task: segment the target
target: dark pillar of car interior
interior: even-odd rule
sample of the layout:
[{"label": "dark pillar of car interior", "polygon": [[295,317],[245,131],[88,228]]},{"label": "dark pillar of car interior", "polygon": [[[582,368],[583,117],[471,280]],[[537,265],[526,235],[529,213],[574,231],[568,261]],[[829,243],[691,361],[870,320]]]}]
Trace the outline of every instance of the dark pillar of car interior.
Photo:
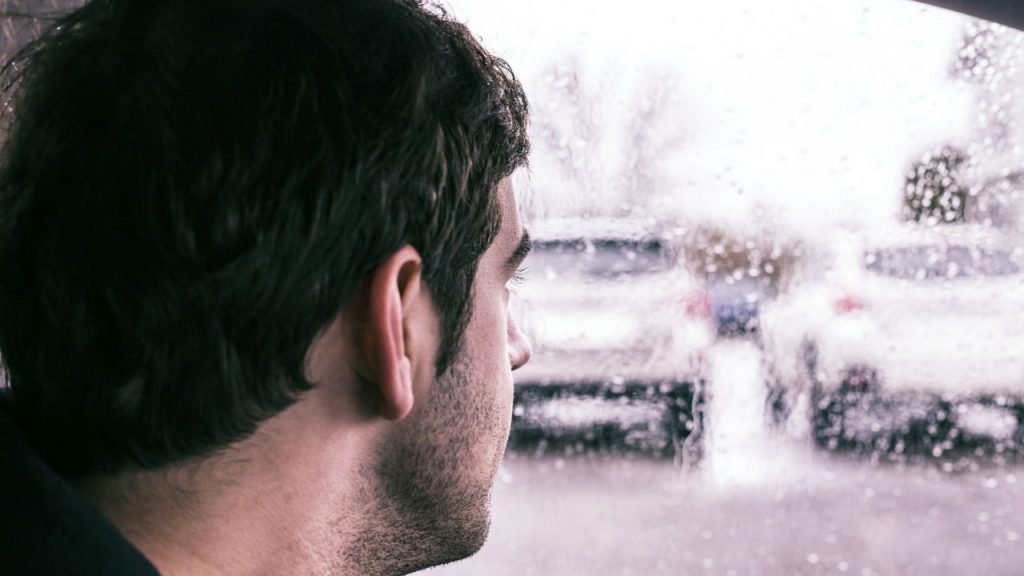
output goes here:
[{"label": "dark pillar of car interior", "polygon": [[1024,4],[1018,0],[918,0],[924,3],[964,13],[968,15],[1003,24],[1024,31]]}]

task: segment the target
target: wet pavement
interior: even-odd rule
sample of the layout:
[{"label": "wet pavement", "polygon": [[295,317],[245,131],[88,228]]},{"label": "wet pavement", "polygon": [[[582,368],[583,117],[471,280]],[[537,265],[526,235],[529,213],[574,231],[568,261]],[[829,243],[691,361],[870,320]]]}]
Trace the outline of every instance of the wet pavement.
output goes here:
[{"label": "wet pavement", "polygon": [[758,482],[737,483],[713,473],[711,464],[688,470],[666,460],[618,457],[535,458],[510,454],[494,492],[493,526],[489,540],[477,557],[424,573],[440,575],[609,575],[613,574],[760,575],[841,575],[1020,576],[1024,571],[1024,468],[996,467],[950,474],[937,467],[896,466],[838,457],[794,447],[792,455],[773,454],[763,462],[776,462],[758,475]]},{"label": "wet pavement", "polygon": [[[691,575],[1024,576],[1024,464],[1007,462],[998,454],[968,454],[969,458],[893,458],[892,448],[830,451],[807,426],[768,426],[761,350],[748,342],[728,342],[713,349],[705,418],[693,419],[695,411],[675,410],[698,397],[684,394],[671,404],[649,403],[650,414],[637,406],[644,396],[627,392],[594,396],[600,406],[552,395],[555,406],[523,406],[518,423],[540,422],[558,440],[572,427],[605,432],[571,442],[512,445],[494,491],[492,531],[481,553],[470,559],[423,573],[435,575]],[[655,440],[661,432],[673,433],[665,423],[692,422],[701,425],[686,438],[700,441],[694,450],[676,450],[677,456],[666,458]],[[644,438],[632,444],[624,440],[610,450],[607,439]],[[610,421],[618,421],[619,436],[606,433]]]}]

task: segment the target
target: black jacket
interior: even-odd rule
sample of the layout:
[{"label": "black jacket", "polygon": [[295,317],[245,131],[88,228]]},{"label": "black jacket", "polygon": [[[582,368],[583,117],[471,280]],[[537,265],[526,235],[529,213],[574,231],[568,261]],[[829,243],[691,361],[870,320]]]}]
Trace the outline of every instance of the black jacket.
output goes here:
[{"label": "black jacket", "polygon": [[35,453],[4,408],[3,395],[0,390],[0,575],[9,576],[58,575],[62,576],[87,575],[157,575],[157,571],[149,561],[125,539],[115,526],[108,520],[73,487],[55,474]]}]

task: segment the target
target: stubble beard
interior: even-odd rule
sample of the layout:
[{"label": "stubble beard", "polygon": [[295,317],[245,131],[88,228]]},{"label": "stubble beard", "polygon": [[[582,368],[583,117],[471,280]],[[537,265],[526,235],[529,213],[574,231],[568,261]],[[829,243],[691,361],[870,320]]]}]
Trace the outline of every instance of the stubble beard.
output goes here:
[{"label": "stubble beard", "polygon": [[490,492],[506,441],[511,413],[494,401],[492,383],[473,378],[474,371],[469,362],[459,357],[435,383],[420,412],[396,434],[378,447],[376,463],[368,473],[375,481],[368,482],[366,513],[361,515],[365,529],[360,531],[344,562],[360,574],[398,575],[472,556],[484,545],[490,526]]}]

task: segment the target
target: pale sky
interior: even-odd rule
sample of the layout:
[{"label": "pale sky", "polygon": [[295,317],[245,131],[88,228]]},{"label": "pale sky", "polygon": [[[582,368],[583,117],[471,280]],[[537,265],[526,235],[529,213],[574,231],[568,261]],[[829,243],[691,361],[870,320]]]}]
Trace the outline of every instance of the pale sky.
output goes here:
[{"label": "pale sky", "polygon": [[[641,198],[650,211],[690,221],[706,219],[745,226],[767,219],[803,234],[838,225],[859,225],[893,218],[898,210],[901,181],[908,161],[935,146],[969,139],[975,114],[970,89],[950,79],[949,72],[967,18],[905,0],[720,0],[703,2],[644,0],[613,4],[588,0],[449,0],[450,9],[518,72],[536,109],[545,108],[553,79],[544,73],[555,63],[576,61],[586,91],[596,104],[601,136],[595,142],[572,142],[588,154],[587,178],[570,179],[556,167],[555,151],[538,142],[533,156],[531,180],[538,212],[553,212],[611,198]],[[631,151],[625,128],[654,79],[668,99],[654,139],[681,136],[680,144],[664,148],[656,165],[658,199],[623,188],[624,159]]]}]

